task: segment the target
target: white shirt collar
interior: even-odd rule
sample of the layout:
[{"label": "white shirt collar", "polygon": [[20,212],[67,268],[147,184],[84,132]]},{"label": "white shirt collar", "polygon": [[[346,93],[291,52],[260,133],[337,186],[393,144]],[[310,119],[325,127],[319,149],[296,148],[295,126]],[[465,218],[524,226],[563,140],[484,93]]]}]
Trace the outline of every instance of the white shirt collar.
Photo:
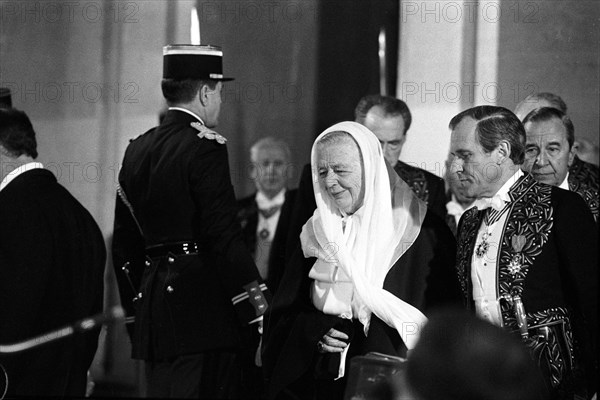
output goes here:
[{"label": "white shirt collar", "polygon": [[480,210],[482,210],[490,207],[490,206],[497,210],[501,210],[507,202],[511,201],[509,194],[511,188],[524,174],[519,168],[491,198],[485,198],[477,199],[473,204]]},{"label": "white shirt collar", "polygon": [[4,189],[9,183],[17,177],[25,172],[35,169],[42,169],[44,168],[42,164],[38,162],[31,162],[22,165],[16,168],[12,171],[7,174],[0,184],[0,191]]},{"label": "white shirt collar", "polygon": [[571,190],[569,188],[568,180],[569,174],[567,171],[567,173],[564,180],[563,181],[559,186],[559,188],[567,190]]},{"label": "white shirt collar", "polygon": [[169,107],[168,110],[176,110],[187,113],[188,114],[194,117],[200,121],[203,125],[205,125],[204,121],[196,114],[193,112],[189,110],[182,107]]},{"label": "white shirt collar", "polygon": [[451,193],[451,200],[447,202],[446,207],[448,214],[459,217],[468,209],[472,207],[473,207],[473,202],[468,205],[464,206],[460,203],[458,201],[454,193]]},{"label": "white shirt collar", "polygon": [[284,187],[277,195],[270,199],[261,191],[257,191],[255,200],[256,198],[257,205],[259,209],[268,209],[275,206],[282,206],[285,201],[285,193],[286,191]]}]

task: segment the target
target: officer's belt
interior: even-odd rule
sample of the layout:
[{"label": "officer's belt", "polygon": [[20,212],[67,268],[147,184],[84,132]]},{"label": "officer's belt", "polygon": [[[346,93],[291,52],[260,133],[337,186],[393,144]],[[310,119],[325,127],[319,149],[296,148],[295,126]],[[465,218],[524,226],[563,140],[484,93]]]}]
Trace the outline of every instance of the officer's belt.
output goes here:
[{"label": "officer's belt", "polygon": [[199,244],[193,241],[185,242],[178,242],[164,243],[150,246],[146,247],[145,252],[148,257],[153,258],[165,256],[170,255],[176,256],[189,255],[193,255],[198,254],[199,250]]}]

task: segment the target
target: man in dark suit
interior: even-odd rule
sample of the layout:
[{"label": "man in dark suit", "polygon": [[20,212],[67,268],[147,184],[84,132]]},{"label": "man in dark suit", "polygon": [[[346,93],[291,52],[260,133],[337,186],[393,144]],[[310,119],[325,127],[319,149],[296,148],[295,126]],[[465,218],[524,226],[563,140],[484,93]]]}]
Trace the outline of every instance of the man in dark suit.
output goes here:
[{"label": "man in dark suit", "polygon": [[257,191],[253,194],[238,200],[239,211],[238,216],[242,229],[244,239],[254,258],[261,276],[267,283],[272,293],[276,292],[283,273],[285,245],[290,215],[296,196],[297,189],[287,190],[287,181],[290,164],[290,148],[283,140],[269,137],[258,140],[251,148],[250,155],[252,165],[251,174],[256,186]]},{"label": "man in dark suit", "polygon": [[[11,344],[50,332],[102,311],[103,303],[103,279],[106,256],[104,240],[96,223],[88,211],[58,182],[54,175],[35,160],[38,156],[34,129],[26,113],[13,109],[0,109],[0,344]],[[27,351],[0,356],[0,364],[4,365],[8,382],[8,396],[33,396],[80,397],[85,396],[87,373],[97,348],[99,329],[50,343]]]},{"label": "man in dark suit", "polygon": [[380,141],[386,161],[393,167],[396,172],[411,188],[418,198],[424,201],[429,209],[442,218],[446,216],[445,199],[445,187],[443,179],[427,171],[400,161],[399,158],[412,121],[411,113],[404,101],[389,96],[375,95],[368,95],[361,99],[355,109],[355,121],[361,123],[372,131]]},{"label": "man in dark suit", "polygon": [[[523,126],[516,116],[504,107],[480,106],[459,113],[450,122],[453,165],[465,196],[476,199],[475,206],[464,213],[458,228],[457,270],[466,304],[481,317],[520,336],[529,347],[543,372],[555,398],[591,397],[595,390],[597,371],[597,348],[598,232],[592,216],[583,199],[577,194],[537,182],[532,175],[521,170],[524,159],[526,138]],[[587,371],[587,383],[581,370]]]},{"label": "man in dark suit", "polygon": [[[290,162],[290,148],[283,140],[272,137],[266,137],[257,141],[250,149],[250,157],[252,165],[251,176],[255,183],[257,192],[238,201],[239,209],[238,216],[242,229],[244,240],[253,256],[262,279],[266,281],[274,296],[284,273],[285,255],[285,242],[287,235],[291,210],[293,206],[297,190],[290,190],[286,189]],[[247,397],[252,398],[265,397],[261,363],[256,357],[256,353],[260,340],[259,332],[252,330],[248,338],[248,344],[244,346],[247,351],[247,356],[244,362],[246,370],[244,383]]]},{"label": "man in dark suit", "polygon": [[523,166],[524,170],[531,173],[537,181],[575,192],[582,196],[592,213],[596,221],[598,221],[599,205],[598,190],[593,190],[581,181],[570,179],[569,167],[573,163],[576,151],[574,147],[574,127],[569,117],[558,109],[549,107],[542,107],[532,111],[524,118],[523,123],[527,136],[525,159]]},{"label": "man in dark suit", "polygon": [[[116,206],[113,255],[123,303],[130,313],[136,310],[132,347],[133,358],[145,360],[149,397],[176,397],[239,398],[241,376],[240,357],[243,330],[258,329],[270,295],[242,239],[240,227],[236,217],[237,207],[229,173],[226,139],[211,129],[218,123],[221,101],[222,75],[222,50],[213,46],[171,45],[164,48],[163,94],[169,106],[162,123],[131,142],[126,151],[119,177],[120,188]],[[131,294],[139,291],[133,306]]]},{"label": "man in dark suit", "polygon": [[[576,150],[575,154],[569,168],[569,184],[578,187],[582,184],[588,187],[592,190],[598,191],[600,187],[600,171],[598,166],[584,161],[577,156]],[[544,107],[549,107],[557,109],[566,115],[567,113],[567,105],[561,97],[555,94],[546,92],[542,92],[529,95],[516,106],[515,113],[522,122],[530,112],[536,109]]]}]

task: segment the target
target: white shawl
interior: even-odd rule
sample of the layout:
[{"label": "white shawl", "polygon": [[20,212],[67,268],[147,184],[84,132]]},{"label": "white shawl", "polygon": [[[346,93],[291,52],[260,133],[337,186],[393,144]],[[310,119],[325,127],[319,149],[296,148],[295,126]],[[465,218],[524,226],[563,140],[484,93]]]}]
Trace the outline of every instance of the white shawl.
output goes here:
[{"label": "white shawl", "polygon": [[[367,334],[372,313],[397,330],[408,349],[412,349],[417,341],[420,328],[428,320],[419,310],[383,289],[384,280],[389,270],[416,239],[426,212],[426,205],[416,197],[406,183],[401,180],[394,171],[389,174],[377,137],[363,125],[353,122],[341,122],[327,129],[316,139],[312,149],[311,157],[313,184],[317,207],[313,215],[304,226],[301,235],[302,247],[305,257],[318,257],[309,275],[313,280],[313,304],[325,313],[350,318],[358,318]],[[363,158],[365,195],[363,204],[354,214],[344,217],[327,193],[322,191],[319,182],[316,155],[316,144],[324,135],[337,131],[348,132],[358,143]],[[342,227],[343,217],[346,224],[345,233]]]}]

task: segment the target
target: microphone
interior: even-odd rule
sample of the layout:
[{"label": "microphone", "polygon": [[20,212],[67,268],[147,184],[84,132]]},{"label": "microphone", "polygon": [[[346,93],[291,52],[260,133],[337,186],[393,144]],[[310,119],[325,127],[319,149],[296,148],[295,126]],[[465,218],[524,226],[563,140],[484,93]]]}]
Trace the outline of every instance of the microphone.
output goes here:
[{"label": "microphone", "polygon": [[104,313],[100,313],[90,317],[82,319],[70,325],[65,326],[56,330],[37,336],[21,342],[5,345],[0,345],[0,354],[8,354],[15,353],[26,350],[67,337],[75,333],[80,333],[91,330],[102,325],[124,320],[125,318],[125,312],[121,306],[115,306]]}]

